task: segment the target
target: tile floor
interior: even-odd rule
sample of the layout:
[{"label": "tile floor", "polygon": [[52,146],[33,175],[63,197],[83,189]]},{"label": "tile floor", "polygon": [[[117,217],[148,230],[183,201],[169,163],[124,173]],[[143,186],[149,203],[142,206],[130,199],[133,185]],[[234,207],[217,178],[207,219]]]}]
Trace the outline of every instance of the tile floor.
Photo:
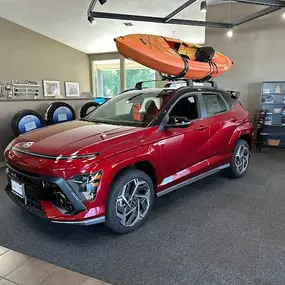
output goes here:
[{"label": "tile floor", "polygon": [[102,281],[91,278],[85,275],[80,274],[54,265],[19,253],[0,246],[0,285],[67,285],[109,285]]}]

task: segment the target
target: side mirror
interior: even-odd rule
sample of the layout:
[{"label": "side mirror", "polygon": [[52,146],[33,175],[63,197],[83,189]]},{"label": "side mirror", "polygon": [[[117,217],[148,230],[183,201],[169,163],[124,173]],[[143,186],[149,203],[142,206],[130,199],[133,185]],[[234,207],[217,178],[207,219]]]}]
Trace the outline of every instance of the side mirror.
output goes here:
[{"label": "side mirror", "polygon": [[167,128],[188,128],[191,123],[191,121],[186,117],[172,116],[171,118],[170,116],[164,127]]}]

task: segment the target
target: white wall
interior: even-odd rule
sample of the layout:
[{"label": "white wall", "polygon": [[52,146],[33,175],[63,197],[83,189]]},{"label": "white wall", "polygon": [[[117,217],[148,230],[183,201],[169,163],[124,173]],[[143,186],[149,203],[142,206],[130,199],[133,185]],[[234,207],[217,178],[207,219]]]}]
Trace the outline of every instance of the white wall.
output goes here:
[{"label": "white wall", "polygon": [[59,80],[61,84],[61,94],[64,95],[64,81],[74,81],[80,83],[80,90],[83,92],[90,92],[90,86],[89,59],[88,55],[42,35],[18,25],[0,17],[0,79],[4,79],[33,80],[37,81],[48,80]]},{"label": "white wall", "polygon": [[[64,95],[64,81],[72,81],[79,82],[81,92],[90,91],[90,74],[89,59],[88,55],[30,30],[4,19],[0,17],[0,79],[36,80],[51,79],[60,80],[61,86],[61,94]],[[19,111],[25,109],[32,109],[39,112],[44,116],[44,109],[53,101],[49,100],[19,101],[0,101],[0,168],[3,161],[3,152],[6,145],[14,138],[11,127],[11,121],[14,115]],[[80,109],[83,104],[91,100],[69,100],[63,99],[60,101],[65,101],[73,106],[78,114]]]},{"label": "white wall", "polygon": [[[285,26],[276,25],[262,25],[262,23],[269,23],[271,18],[268,18],[259,20],[259,26],[256,22],[249,25],[242,26],[235,30],[232,38],[226,37],[226,30],[219,30],[221,31],[206,29],[206,44],[212,46],[217,50],[230,57],[234,63],[232,69],[216,80],[222,88],[236,89],[242,92],[241,101],[251,113],[255,108],[259,108],[261,85],[261,81],[285,81]],[[270,17],[276,21],[277,14],[272,14]],[[278,18],[282,24],[282,21],[278,14]]]}]

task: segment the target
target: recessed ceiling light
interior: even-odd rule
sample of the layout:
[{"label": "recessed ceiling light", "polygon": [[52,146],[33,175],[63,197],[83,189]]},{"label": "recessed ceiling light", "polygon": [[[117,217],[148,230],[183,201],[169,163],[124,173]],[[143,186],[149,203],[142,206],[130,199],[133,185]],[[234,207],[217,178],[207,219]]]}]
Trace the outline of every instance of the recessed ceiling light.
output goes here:
[{"label": "recessed ceiling light", "polygon": [[133,27],[133,24],[131,22],[127,22],[123,24],[127,27]]},{"label": "recessed ceiling light", "polygon": [[233,35],[233,31],[231,28],[229,31],[228,29],[227,35],[230,39]]}]

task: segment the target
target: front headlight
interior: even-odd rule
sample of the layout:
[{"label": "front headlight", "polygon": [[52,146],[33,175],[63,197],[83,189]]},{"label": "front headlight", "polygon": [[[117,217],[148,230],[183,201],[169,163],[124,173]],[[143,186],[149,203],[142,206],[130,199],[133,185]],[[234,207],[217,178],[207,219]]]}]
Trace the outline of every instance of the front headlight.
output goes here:
[{"label": "front headlight", "polygon": [[88,200],[86,201],[94,200],[96,196],[97,191],[99,187],[102,174],[102,170],[97,172],[88,174],[76,175],[69,179],[68,182],[77,193],[83,201],[84,200]]}]

